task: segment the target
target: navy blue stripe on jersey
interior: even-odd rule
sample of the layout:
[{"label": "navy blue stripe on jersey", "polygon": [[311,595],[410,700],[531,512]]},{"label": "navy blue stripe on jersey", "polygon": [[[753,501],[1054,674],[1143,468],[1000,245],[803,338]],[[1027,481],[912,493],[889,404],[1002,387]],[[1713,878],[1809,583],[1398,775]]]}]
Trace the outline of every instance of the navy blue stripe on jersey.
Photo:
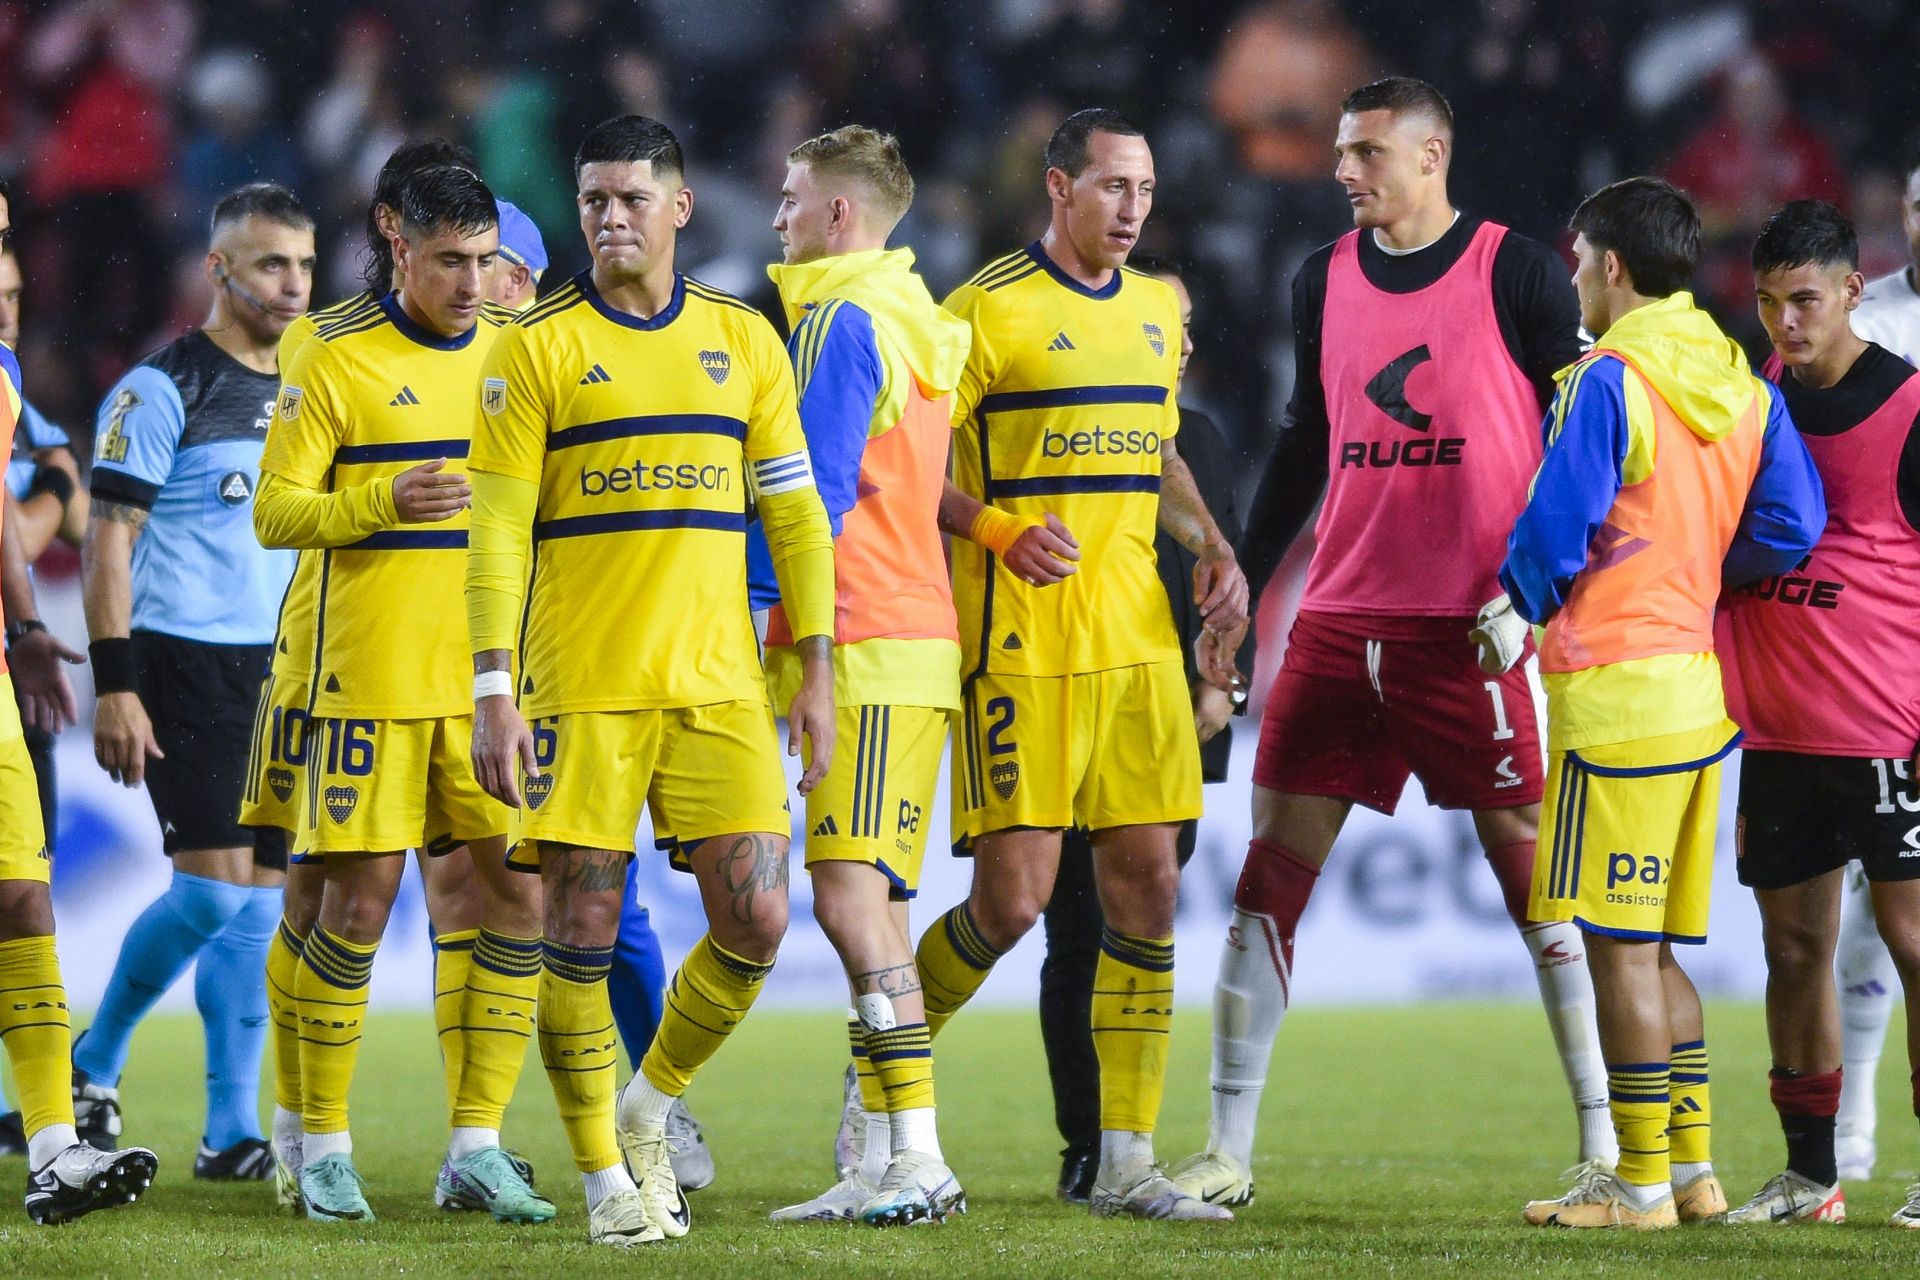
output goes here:
[{"label": "navy blue stripe on jersey", "polygon": [[994,393],[982,397],[977,408],[981,414],[1089,405],[1128,404],[1162,405],[1167,401],[1168,387],[1148,384],[1109,384],[1071,387],[1047,388],[1028,391]]},{"label": "navy blue stripe on jersey", "polygon": [[1106,474],[1089,475],[1034,476],[990,481],[987,486],[988,499],[1049,495],[1105,493],[1158,493],[1162,478],[1156,474]]},{"label": "navy blue stripe on jersey", "polygon": [[419,530],[397,529],[378,532],[338,549],[345,551],[433,550],[445,549],[465,549],[468,544],[467,530]]},{"label": "navy blue stripe on jersey", "polygon": [[698,414],[663,414],[625,417],[581,424],[553,432],[547,439],[548,452],[618,439],[666,435],[718,435],[744,442],[748,425],[743,421],[722,415]]},{"label": "navy blue stripe on jersey", "polygon": [[1037,264],[1027,263],[1010,273],[1004,273],[993,280],[980,286],[985,291],[992,292],[1025,279],[1041,270]]},{"label": "navy blue stripe on jersey", "polygon": [[682,529],[705,529],[744,534],[746,519],[744,512],[690,508],[684,509],[632,511],[560,518],[536,523],[533,531],[535,541],[612,533]]},{"label": "navy blue stripe on jersey", "polygon": [[736,296],[687,276],[686,284],[689,291],[707,301],[730,306],[759,315],[757,309]]},{"label": "navy blue stripe on jersey", "polygon": [[1014,276],[1026,274],[1037,268],[1025,251],[1020,250],[990,262],[967,281],[967,285],[988,290],[998,287]]},{"label": "navy blue stripe on jersey", "polygon": [[388,316],[385,310],[376,302],[364,311],[358,310],[349,312],[337,319],[318,325],[315,335],[319,340],[329,343],[344,336],[377,328],[388,323]]},{"label": "navy blue stripe on jersey", "polygon": [[584,302],[584,296],[571,282],[567,282],[547,298],[542,299],[520,315],[517,322],[523,327],[531,327]]},{"label": "navy blue stripe on jersey", "polygon": [[446,439],[340,446],[333,459],[335,465],[362,465],[383,463],[428,461],[441,458],[460,459],[467,457],[470,447],[470,439]]}]

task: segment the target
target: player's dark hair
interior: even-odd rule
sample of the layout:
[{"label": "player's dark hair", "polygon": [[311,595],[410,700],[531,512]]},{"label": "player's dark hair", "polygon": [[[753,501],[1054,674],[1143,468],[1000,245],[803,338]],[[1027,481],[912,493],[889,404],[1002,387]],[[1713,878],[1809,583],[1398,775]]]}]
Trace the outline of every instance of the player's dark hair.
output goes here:
[{"label": "player's dark hair", "polygon": [[1085,169],[1089,159],[1090,139],[1096,131],[1124,137],[1145,137],[1144,131],[1117,110],[1101,107],[1083,109],[1070,114],[1057,128],[1046,146],[1045,161],[1047,169],[1059,169],[1070,178],[1077,178]]},{"label": "player's dark hair", "polygon": [[1823,267],[1843,265],[1851,272],[1859,268],[1858,238],[1853,224],[1837,207],[1823,200],[1803,199],[1787,203],[1768,219],[1752,250],[1752,266],[1756,274],[1811,264]]},{"label": "player's dark hair", "polygon": [[478,171],[478,162],[473,152],[463,145],[437,137],[403,143],[392,152],[378,174],[375,190],[367,210],[365,224],[366,247],[362,271],[367,287],[377,295],[389,290],[393,271],[392,246],[380,228],[377,215],[379,207],[399,210],[403,183],[413,174],[429,167],[451,164]]},{"label": "player's dark hair", "polygon": [[664,123],[646,116],[632,114],[607,119],[592,127],[581,140],[574,159],[576,182],[583,168],[589,163],[649,163],[654,177],[664,178],[671,174],[676,180],[685,177],[684,156],[678,139]]},{"label": "player's dark hair", "polygon": [[401,187],[399,207],[402,226],[408,231],[434,234],[451,232],[462,237],[474,235],[499,224],[497,200],[482,179],[471,169],[456,165],[439,165],[415,173]]},{"label": "player's dark hair", "polygon": [[1618,254],[1637,294],[1662,299],[1686,287],[1699,256],[1701,232],[1699,214],[1690,196],[1662,178],[1640,176],[1619,180],[1589,195],[1575,211],[1569,227],[1596,249]]},{"label": "player's dark hair", "polygon": [[1126,266],[1145,275],[1185,280],[1186,271],[1182,263],[1167,255],[1148,250],[1133,252],[1128,256]]},{"label": "player's dark hair", "polygon": [[1393,76],[1375,80],[1350,92],[1341,103],[1341,114],[1352,114],[1383,109],[1394,114],[1424,114],[1433,118],[1451,137],[1454,127],[1454,117],[1449,102],[1432,84],[1410,77]]},{"label": "player's dark hair", "polygon": [[279,184],[265,181],[245,184],[223,195],[213,208],[210,223],[210,233],[217,236],[221,229],[251,217],[257,217],[281,226],[297,229],[311,229],[314,224],[313,218],[292,191]]}]

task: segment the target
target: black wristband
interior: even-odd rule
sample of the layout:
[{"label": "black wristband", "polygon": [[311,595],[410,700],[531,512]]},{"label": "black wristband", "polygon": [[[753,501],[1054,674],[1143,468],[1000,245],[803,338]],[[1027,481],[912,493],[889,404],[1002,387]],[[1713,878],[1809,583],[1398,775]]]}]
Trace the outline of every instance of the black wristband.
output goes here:
[{"label": "black wristband", "polygon": [[37,469],[29,485],[26,496],[31,497],[41,493],[52,493],[63,507],[69,503],[75,491],[75,482],[67,472],[57,466],[41,465]]},{"label": "black wristband", "polygon": [[45,623],[38,619],[8,621],[4,630],[6,643],[10,647],[30,633],[47,629]]},{"label": "black wristband", "polygon": [[95,641],[89,644],[89,656],[92,667],[96,695],[133,691],[136,686],[135,668],[132,641],[124,636]]}]

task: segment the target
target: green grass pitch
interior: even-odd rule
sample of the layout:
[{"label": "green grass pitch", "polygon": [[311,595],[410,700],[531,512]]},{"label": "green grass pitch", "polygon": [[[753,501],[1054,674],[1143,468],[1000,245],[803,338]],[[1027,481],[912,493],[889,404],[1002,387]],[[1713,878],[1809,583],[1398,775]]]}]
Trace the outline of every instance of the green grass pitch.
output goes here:
[{"label": "green grass pitch", "polygon": [[[16,1200],[0,1219],[0,1272],[8,1276],[373,1277],[398,1276],[552,1277],[623,1272],[653,1276],[1089,1276],[1119,1279],[1166,1275],[1426,1276],[1443,1274],[1800,1277],[1915,1273],[1920,1237],[1884,1226],[1920,1159],[1897,1023],[1881,1078],[1881,1176],[1849,1190],[1854,1221],[1841,1228],[1693,1228],[1651,1236],[1537,1231],[1518,1224],[1520,1202],[1553,1192],[1573,1149],[1573,1126],[1539,1012],[1527,1005],[1296,1012],[1288,1021],[1274,1060],[1255,1175],[1260,1197],[1233,1225],[1207,1228],[1093,1220],[1054,1201],[1055,1137],[1034,1016],[1014,1011],[964,1012],[938,1044],[943,1146],[969,1193],[972,1212],[944,1227],[883,1232],[859,1227],[770,1227],[765,1213],[825,1187],[845,1040],[836,1013],[763,1012],[750,1020],[702,1076],[689,1098],[717,1153],[719,1181],[692,1198],[693,1234],[628,1254],[585,1245],[584,1204],[536,1057],[531,1054],[507,1140],[534,1162],[561,1215],[545,1227],[511,1228],[434,1210],[430,1191],[444,1141],[443,1101],[430,1021],[424,1014],[374,1017],[353,1096],[358,1161],[380,1222],[363,1228],[321,1227],[274,1212],[270,1184],[206,1186],[189,1178],[201,1106],[198,1030],[190,1016],[157,1017],[139,1032],[123,1093],[130,1139],[161,1154],[161,1176],[142,1203],[53,1230],[29,1226]],[[1710,1008],[1717,1166],[1736,1202],[1779,1168],[1782,1147],[1766,1094],[1764,1028],[1757,1006]],[[1205,1137],[1207,1011],[1193,1007],[1178,1017],[1159,1151],[1169,1161],[1190,1153]],[[0,1178],[18,1194],[25,1161],[0,1160]]]}]

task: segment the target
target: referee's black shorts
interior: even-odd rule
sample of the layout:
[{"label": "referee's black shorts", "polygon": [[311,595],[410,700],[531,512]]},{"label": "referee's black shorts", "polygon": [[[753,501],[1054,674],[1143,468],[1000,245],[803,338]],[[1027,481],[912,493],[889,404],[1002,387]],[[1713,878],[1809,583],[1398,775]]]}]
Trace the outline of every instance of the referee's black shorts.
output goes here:
[{"label": "referee's black shorts", "polygon": [[259,691],[271,659],[271,645],[223,645],[145,631],[132,634],[137,689],[164,757],[147,761],[146,784],[162,830],[164,851],[170,856],[181,851],[252,847],[256,865],[277,869],[286,867],[284,842],[256,840],[256,833],[238,822]]}]

